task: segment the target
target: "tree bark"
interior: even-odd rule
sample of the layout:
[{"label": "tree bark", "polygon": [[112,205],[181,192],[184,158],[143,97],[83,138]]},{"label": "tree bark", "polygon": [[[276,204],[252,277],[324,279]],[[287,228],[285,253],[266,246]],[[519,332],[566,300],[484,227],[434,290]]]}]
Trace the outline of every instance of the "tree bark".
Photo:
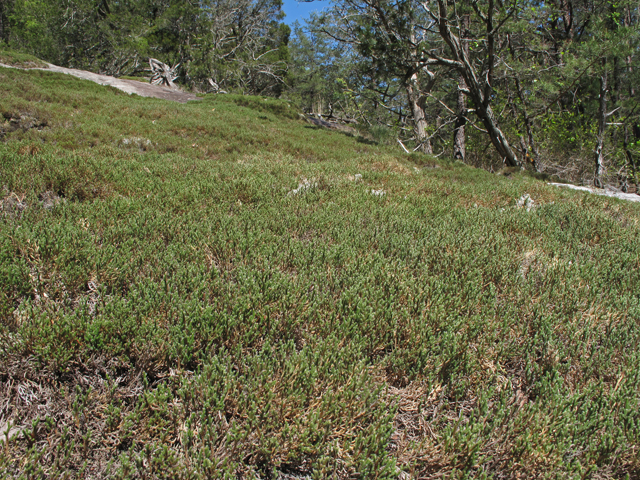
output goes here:
[{"label": "tree bark", "polygon": [[457,117],[454,125],[453,138],[453,158],[464,161],[466,157],[466,135],[465,130],[467,109],[466,102],[466,96],[464,92],[466,88],[466,84],[463,76],[461,75],[459,79],[459,83],[457,95]]},{"label": "tree bark", "polygon": [[633,182],[636,188],[636,194],[640,194],[638,176],[638,169],[635,160],[631,151],[629,147],[629,136],[628,127],[625,123],[624,130],[624,148],[627,159],[632,172]]},{"label": "tree bark", "polygon": [[[439,10],[438,24],[440,35],[447,44],[452,52],[455,60],[448,63],[457,69],[464,78],[467,85],[469,95],[473,101],[475,108],[475,113],[484,125],[492,143],[505,164],[509,166],[522,168],[522,164],[515,154],[506,137],[502,131],[490,105],[492,90],[491,84],[494,60],[493,46],[495,41],[495,32],[492,23],[493,2],[489,0],[489,14],[486,21],[487,27],[487,41],[488,49],[486,61],[487,71],[482,74],[478,75],[467,54],[465,53],[459,38],[452,33],[448,22],[445,0],[438,0]],[[483,81],[478,80],[479,76]]]},{"label": "tree bark", "polygon": [[526,154],[530,160],[535,170],[539,172],[539,152],[536,145],[533,133],[532,123],[527,110],[522,86],[517,76],[515,79],[515,83],[519,99],[522,104],[523,120],[527,135],[527,140],[528,148]]},{"label": "tree bark", "polygon": [[410,106],[413,116],[414,130],[414,134],[417,142],[419,142],[419,150],[424,153],[431,154],[433,153],[432,145],[427,132],[428,123],[426,119],[424,108],[424,104],[425,100],[421,94],[418,83],[418,78],[417,74],[413,74],[406,85],[407,94]]},{"label": "tree bark", "polygon": [[598,129],[596,141],[596,146],[594,151],[595,155],[595,164],[594,185],[598,188],[602,188],[602,176],[604,172],[604,143],[606,127],[606,122],[607,114],[606,110],[607,106],[606,98],[607,86],[607,62],[605,57],[602,61],[603,67],[603,71],[600,80],[600,93],[598,115]]},{"label": "tree bark", "polygon": [[8,42],[9,30],[7,21],[7,17],[9,12],[10,7],[9,2],[11,0],[0,0],[0,41]]},{"label": "tree bark", "polygon": [[[467,110],[465,91],[468,89],[464,75],[460,74],[458,82],[456,120],[453,133],[453,158],[464,161],[466,157],[466,137],[465,130]],[[461,28],[463,38],[461,42],[463,53],[468,56],[469,54],[469,49],[467,37],[470,20],[470,16],[467,14],[462,16]]]},{"label": "tree bark", "polygon": [[[484,105],[478,98],[474,98],[474,104],[479,105],[476,109],[476,114],[483,123],[496,150],[507,166],[516,167],[522,167],[521,163],[513,151],[506,137],[499,127],[498,123],[493,111],[489,105]],[[472,98],[474,97],[472,93]]]}]

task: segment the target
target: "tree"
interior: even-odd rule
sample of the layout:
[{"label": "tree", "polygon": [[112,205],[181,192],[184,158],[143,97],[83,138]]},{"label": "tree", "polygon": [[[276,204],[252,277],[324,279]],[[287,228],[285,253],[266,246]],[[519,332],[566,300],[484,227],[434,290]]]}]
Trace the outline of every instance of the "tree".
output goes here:
[{"label": "tree", "polygon": [[[415,137],[424,152],[431,153],[432,149],[427,131],[429,126],[425,112],[426,99],[438,81],[437,67],[457,72],[465,85],[459,84],[460,92],[472,99],[475,113],[482,123],[498,153],[507,165],[520,167],[521,163],[511,148],[492,109],[494,68],[499,59],[496,53],[496,40],[504,24],[519,8],[517,2],[508,9],[500,2],[471,0],[471,13],[465,12],[461,18],[455,2],[450,2],[455,6],[450,13],[444,0],[434,1],[435,12],[429,2],[413,0],[334,0],[334,18],[339,18],[337,39],[354,44],[365,58],[369,59],[373,72],[386,78],[398,79],[406,90],[406,96],[412,113]],[[476,44],[482,45],[470,55],[467,41],[453,32],[461,30],[461,24],[470,29],[472,23],[480,25],[480,29],[476,28]],[[462,133],[461,116],[459,112],[456,116],[458,121],[457,134]],[[458,150],[462,144],[462,139],[458,139]]]},{"label": "tree", "polygon": [[[464,161],[466,156],[466,143],[465,126],[467,122],[467,103],[466,92],[468,88],[464,75],[460,74],[459,76],[457,92],[456,120],[453,132],[453,158]],[[468,56],[469,54],[469,35],[470,17],[468,13],[463,13],[460,18],[461,19],[459,28],[463,53]]]},{"label": "tree", "polygon": [[9,39],[9,17],[10,13],[13,9],[13,0],[0,0],[0,42],[4,42],[7,43]]},{"label": "tree", "polygon": [[288,67],[288,45],[290,30],[288,26],[279,23],[283,17],[281,0],[202,0],[200,8],[202,16],[203,37],[197,39],[200,44],[197,63],[204,69],[199,75],[200,79],[207,77],[226,89],[239,88],[244,92],[257,94],[269,92],[280,92]]},{"label": "tree", "polygon": [[453,32],[452,25],[461,25],[461,20],[454,8],[451,17],[444,0],[437,0],[438,14],[433,14],[425,1],[423,5],[437,24],[441,36],[449,48],[452,57],[451,59],[434,56],[435,60],[454,67],[464,79],[467,87],[466,92],[473,101],[475,113],[483,124],[496,150],[505,163],[510,166],[521,166],[521,161],[517,158],[501,128],[491,106],[493,95],[493,84],[495,67],[499,59],[497,53],[498,36],[502,27],[519,8],[517,1],[508,9],[504,8],[501,1],[497,3],[492,0],[488,0],[484,6],[477,0],[472,0],[471,5],[477,19],[483,28],[485,34],[481,36],[483,47],[478,52],[474,52],[476,59],[472,58],[465,48],[465,42]]},{"label": "tree", "polygon": [[[294,25],[295,35],[291,43],[291,72],[287,94],[297,102],[305,112],[332,118],[351,119],[361,114],[359,85],[363,83],[359,70],[360,60],[356,52],[347,44],[336,41],[316,28],[317,16],[308,21],[308,28],[304,29],[298,24]],[[364,120],[368,121],[368,114]]]},{"label": "tree", "polygon": [[[57,64],[88,69],[117,76],[130,74],[144,70],[150,57],[175,66],[179,64],[180,81],[189,86],[202,88],[216,81],[227,89],[240,89],[245,92],[279,94],[287,68],[287,46],[290,29],[282,23],[281,0],[12,0],[11,9],[6,13],[7,0],[1,0],[1,13],[11,26],[9,40],[12,46]],[[6,23],[2,21],[3,32],[7,32]]]},{"label": "tree", "polygon": [[[434,33],[424,28],[424,13],[413,0],[403,0],[392,2],[388,0],[336,0],[332,13],[323,17],[323,31],[338,41],[351,45],[359,52],[365,62],[363,65],[374,89],[397,83],[404,90],[407,104],[412,116],[414,137],[419,149],[426,153],[433,153],[428,116],[425,110],[428,96],[437,80],[437,74],[433,70],[434,62],[424,62],[423,55],[425,45],[430,43]],[[383,104],[388,94],[388,88],[382,99]],[[396,93],[387,98],[397,98]]]}]

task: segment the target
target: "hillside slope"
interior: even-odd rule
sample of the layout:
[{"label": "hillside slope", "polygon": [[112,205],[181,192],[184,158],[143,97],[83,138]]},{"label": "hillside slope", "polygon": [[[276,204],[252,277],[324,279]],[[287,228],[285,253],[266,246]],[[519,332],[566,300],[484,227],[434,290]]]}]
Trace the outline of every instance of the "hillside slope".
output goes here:
[{"label": "hillside slope", "polygon": [[[639,205],[549,187],[526,176],[499,177],[455,163],[399,151],[338,132],[319,129],[300,121],[294,108],[283,102],[252,97],[216,96],[185,105],[127,95],[116,90],[50,72],[0,69],[0,200],[0,428],[9,441],[0,448],[0,477],[5,478],[276,478],[606,478],[640,477],[640,352]],[[518,208],[518,200],[528,193],[534,208]]]},{"label": "hillside slope", "polygon": [[88,71],[62,67],[48,63],[41,65],[31,63],[10,61],[13,59],[8,58],[11,64],[6,64],[2,63],[2,53],[0,50],[0,68],[19,68],[33,70],[41,70],[69,75],[78,78],[91,81],[104,86],[110,86],[129,94],[135,94],[144,97],[156,98],[184,103],[199,99],[196,95],[178,90],[148,83],[136,80],[118,78],[111,76],[93,73]]}]

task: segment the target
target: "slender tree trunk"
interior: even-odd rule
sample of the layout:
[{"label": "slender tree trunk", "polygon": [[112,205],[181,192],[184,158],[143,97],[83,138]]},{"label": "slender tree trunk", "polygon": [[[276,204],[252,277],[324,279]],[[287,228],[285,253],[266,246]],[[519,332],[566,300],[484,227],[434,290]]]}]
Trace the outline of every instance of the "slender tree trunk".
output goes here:
[{"label": "slender tree trunk", "polygon": [[[627,71],[627,72],[630,77],[633,73],[632,61],[632,57],[628,56],[626,60],[628,70]],[[630,82],[629,91],[629,93],[631,97],[635,96],[635,87],[634,82]]]},{"label": "slender tree trunk", "polygon": [[[482,121],[493,144],[506,166],[522,167],[521,163],[510,146],[506,137],[502,131],[490,105],[492,91],[491,82],[493,72],[495,32],[491,22],[491,15],[487,15],[487,41],[488,49],[486,63],[488,67],[487,71],[479,75],[462,47],[460,40],[452,33],[448,23],[446,5],[445,0],[438,0],[439,10],[439,17],[438,24],[440,35],[452,51],[455,61],[453,65],[465,79],[468,89],[468,93],[473,101],[477,117]],[[488,12],[492,13],[494,3],[490,0]]]},{"label": "slender tree trunk", "polygon": [[0,0],[0,41],[8,41],[8,29],[6,24],[6,20],[8,7],[8,0]]},{"label": "slender tree trunk", "polygon": [[599,188],[602,188],[602,176],[604,172],[604,144],[606,127],[607,109],[606,95],[607,89],[607,69],[606,58],[602,60],[603,70],[600,80],[600,93],[598,115],[598,128],[595,151],[595,166],[594,185]]},{"label": "slender tree trunk", "polygon": [[[520,149],[524,157],[526,158],[528,154],[529,148],[527,143],[525,139],[525,134],[516,121],[515,125],[518,132],[518,138],[520,145]],[[507,99],[514,119],[517,119],[521,116],[516,106],[514,98],[509,87],[508,82],[506,85]]]},{"label": "slender tree trunk", "polygon": [[632,153],[629,147],[629,136],[628,127],[625,123],[624,130],[624,148],[627,159],[632,172],[633,182],[636,188],[636,193],[640,194],[638,187],[638,171],[636,163]]},{"label": "slender tree trunk", "polygon": [[515,80],[518,96],[522,104],[523,118],[524,123],[527,135],[528,150],[527,153],[536,171],[539,171],[539,154],[533,133],[532,123],[527,110],[522,85],[517,77]]},{"label": "slender tree trunk", "polygon": [[[466,157],[466,135],[465,131],[467,110],[465,90],[466,92],[468,88],[464,75],[460,74],[458,82],[457,103],[457,118],[454,126],[453,137],[453,158],[464,161]],[[462,32],[461,47],[464,53],[468,56],[469,50],[467,36],[470,19],[469,14],[462,16],[461,28]]]},{"label": "slender tree trunk", "polygon": [[467,110],[466,101],[466,96],[463,89],[466,89],[466,84],[462,75],[459,77],[459,85],[457,95],[457,117],[454,125],[453,138],[453,158],[464,161],[466,157],[466,135],[465,131]]},{"label": "slender tree trunk", "polygon": [[573,6],[571,0],[561,0],[561,9],[563,17],[563,22],[565,30],[565,34],[568,39],[572,42],[574,36],[573,13]]},{"label": "slender tree trunk", "polygon": [[[632,13],[632,9],[628,7],[625,10],[624,20],[625,18],[625,27],[629,27],[633,26]],[[628,77],[632,77],[633,72],[632,59],[630,55],[626,57],[625,61],[627,68],[627,73]],[[631,97],[635,96],[635,82],[629,82],[629,94]]]},{"label": "slender tree trunk", "polygon": [[507,166],[518,167],[522,167],[521,163],[513,151],[506,137],[499,127],[497,120],[490,106],[481,104],[480,107],[476,108],[476,112],[478,116],[482,121],[490,137],[492,143]]},{"label": "slender tree trunk", "polygon": [[427,131],[428,124],[424,109],[424,100],[420,92],[417,80],[417,74],[414,74],[407,83],[406,87],[408,99],[413,116],[414,130],[414,134],[417,142],[419,142],[420,146],[419,150],[424,153],[431,154],[433,153],[432,146]]},{"label": "slender tree trunk", "polygon": [[[519,139],[523,156],[523,162],[527,163],[531,163],[536,171],[540,171],[539,162],[539,152],[533,134],[532,120],[528,114],[526,97],[524,94],[523,87],[517,72],[514,72],[514,82],[517,96],[522,106],[522,110],[523,130],[519,129]],[[518,109],[515,104],[515,101],[510,92],[509,84],[507,82],[506,87],[509,94],[508,98],[513,112],[514,118],[518,118],[520,115]],[[512,60],[517,61],[515,53],[511,43],[511,36],[507,35]]]}]

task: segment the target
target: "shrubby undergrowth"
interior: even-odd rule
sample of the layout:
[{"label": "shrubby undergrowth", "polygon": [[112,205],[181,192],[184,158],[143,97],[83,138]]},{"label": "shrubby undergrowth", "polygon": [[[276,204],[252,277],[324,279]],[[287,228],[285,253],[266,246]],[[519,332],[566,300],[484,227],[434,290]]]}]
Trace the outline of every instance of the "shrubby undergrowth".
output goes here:
[{"label": "shrubby undergrowth", "polygon": [[[282,101],[218,96],[185,105],[135,97],[53,73],[0,70],[0,105],[4,119],[33,117],[40,128],[10,128],[10,120],[1,125],[0,164],[0,423],[5,439],[0,447],[0,474],[9,478],[71,477],[76,478],[513,478],[517,477],[634,478],[639,475],[639,216],[638,205],[556,189],[525,175],[500,177],[456,163],[415,154],[409,157],[371,141],[313,127],[296,118]],[[529,194],[537,208],[517,208],[517,200]],[[313,187],[288,195],[305,181]]]}]

